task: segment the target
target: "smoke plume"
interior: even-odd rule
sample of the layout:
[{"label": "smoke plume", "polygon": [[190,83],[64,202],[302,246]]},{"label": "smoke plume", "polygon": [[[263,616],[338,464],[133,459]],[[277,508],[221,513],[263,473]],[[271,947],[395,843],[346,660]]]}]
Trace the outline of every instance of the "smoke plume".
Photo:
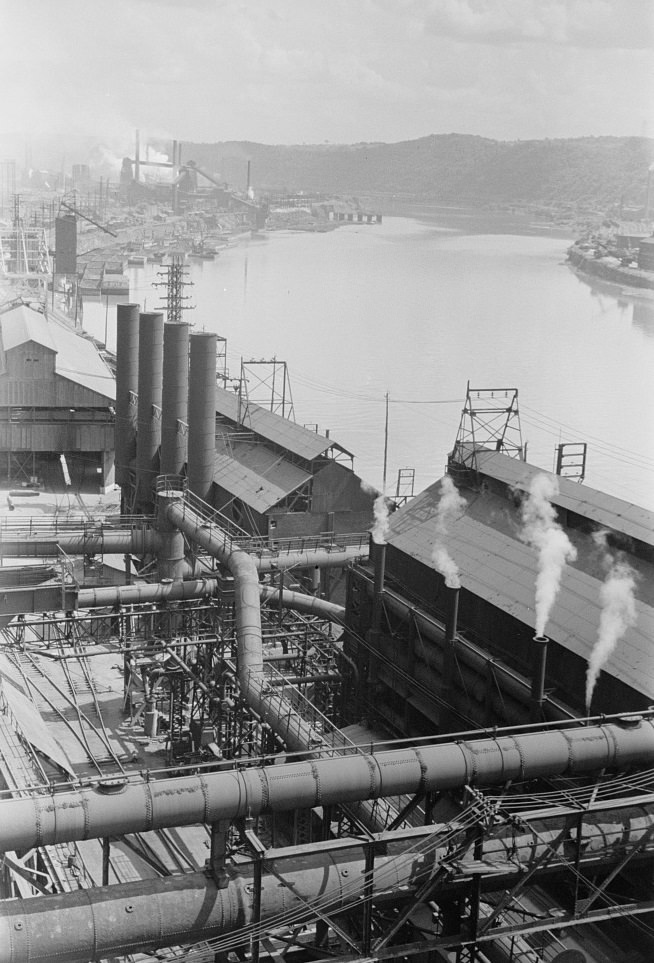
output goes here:
[{"label": "smoke plume", "polygon": [[443,479],[441,485],[441,494],[436,517],[436,540],[432,552],[432,561],[436,570],[444,576],[447,587],[452,588],[460,588],[459,568],[451,557],[445,545],[445,540],[448,533],[449,524],[464,512],[467,507],[467,502],[459,493],[450,476],[446,475]]},{"label": "smoke plume", "polygon": [[527,497],[523,503],[521,511],[523,524],[521,539],[537,550],[537,571],[535,597],[535,624],[536,634],[542,637],[545,633],[545,627],[558,592],[564,564],[568,561],[574,561],[577,556],[576,550],[556,520],[556,514],[550,499],[558,492],[558,485],[554,476],[539,474],[532,479]]},{"label": "smoke plume", "polygon": [[589,714],[593,694],[600,672],[626,630],[636,623],[635,588],[635,574],[627,563],[616,559],[607,552],[608,574],[600,589],[600,603],[601,607],[598,637],[589,658],[586,680],[586,709]]},{"label": "smoke plume", "polygon": [[362,480],[361,485],[362,490],[367,494],[375,496],[373,507],[374,524],[370,531],[374,542],[377,544],[385,544],[389,533],[389,501],[384,493],[380,493],[372,486],[368,483]]},{"label": "smoke plume", "polygon": [[374,524],[371,532],[373,540],[376,544],[385,544],[389,531],[389,517],[388,500],[384,494],[380,494],[376,498],[373,504]]}]

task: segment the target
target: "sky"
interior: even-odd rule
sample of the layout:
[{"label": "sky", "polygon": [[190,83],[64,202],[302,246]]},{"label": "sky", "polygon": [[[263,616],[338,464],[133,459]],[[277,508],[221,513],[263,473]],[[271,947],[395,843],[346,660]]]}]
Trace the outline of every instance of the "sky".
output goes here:
[{"label": "sky", "polygon": [[654,0],[0,0],[0,137],[11,132],[89,134],[101,137],[119,153],[132,143],[137,127],[147,137],[206,142],[248,140],[270,144],[394,142],[454,131],[505,140],[603,135],[654,136]]}]

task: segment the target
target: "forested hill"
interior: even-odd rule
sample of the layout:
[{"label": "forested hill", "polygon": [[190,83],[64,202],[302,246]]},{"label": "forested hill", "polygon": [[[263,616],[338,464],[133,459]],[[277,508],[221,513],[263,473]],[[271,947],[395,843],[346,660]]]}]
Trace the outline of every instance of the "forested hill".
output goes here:
[{"label": "forested hill", "polygon": [[251,163],[251,183],[260,190],[314,191],[340,195],[378,193],[403,194],[462,204],[511,203],[575,204],[644,206],[647,185],[648,168],[654,159],[654,139],[630,137],[604,137],[506,142],[468,135],[435,135],[397,143],[366,143],[347,145],[272,146],[249,142],[229,142],[210,144],[184,143],[184,161],[193,160],[235,187],[245,187],[248,159]]}]

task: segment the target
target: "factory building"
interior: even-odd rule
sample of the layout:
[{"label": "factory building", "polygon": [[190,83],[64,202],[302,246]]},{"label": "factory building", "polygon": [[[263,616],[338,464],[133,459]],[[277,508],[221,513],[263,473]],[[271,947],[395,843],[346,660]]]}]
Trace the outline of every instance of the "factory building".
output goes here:
[{"label": "factory building", "polygon": [[102,491],[114,484],[114,417],[115,385],[113,376],[92,342],[28,304],[19,303],[0,315],[0,474],[13,486],[46,484],[55,487],[70,485],[73,490]]},{"label": "factory building", "polygon": [[[355,631],[346,649],[358,661],[360,689],[358,709],[400,737],[479,726],[559,719],[574,713],[642,710],[651,704],[654,680],[651,640],[654,634],[654,520],[653,513],[561,477],[551,498],[557,524],[569,539],[576,555],[564,568],[546,625],[547,640],[536,641],[535,599],[540,565],[538,553],[526,542],[521,507],[535,477],[545,474],[539,469],[500,451],[475,451],[475,470],[451,457],[448,477],[436,482],[390,517],[387,544],[372,547],[385,556],[383,565],[357,564],[349,582],[348,623]],[[621,617],[619,639],[604,659],[590,707],[586,707],[586,671],[601,632],[603,618]],[[603,590],[611,573],[625,575],[626,605],[616,613],[604,613]],[[439,552],[446,551],[458,572],[457,589],[448,588],[439,568]],[[456,478],[457,507],[452,515],[442,511]],[[544,669],[544,690],[533,692],[534,680]]]},{"label": "factory building", "polygon": [[371,523],[373,494],[363,489],[361,481],[352,470],[352,454],[336,442],[251,402],[241,406],[237,395],[219,388],[216,393],[217,421],[213,505],[251,533],[275,538],[319,534],[323,532],[349,533],[365,530]]}]

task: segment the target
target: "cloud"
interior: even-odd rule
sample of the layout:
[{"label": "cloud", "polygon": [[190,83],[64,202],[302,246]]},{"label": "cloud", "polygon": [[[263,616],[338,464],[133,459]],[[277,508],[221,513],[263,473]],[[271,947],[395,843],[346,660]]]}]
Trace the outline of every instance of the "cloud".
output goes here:
[{"label": "cloud", "polygon": [[470,43],[493,43],[500,44],[533,43],[619,49],[648,49],[652,42],[654,22],[651,5],[645,0],[431,0],[426,4],[418,2],[414,6],[415,11],[425,7],[425,28],[428,32]]},{"label": "cloud", "polygon": [[453,131],[506,139],[587,134],[641,134],[651,106],[651,27],[648,0],[405,0],[265,0],[192,0],[184,5],[168,0],[0,0],[0,85],[5,93],[0,130],[88,132],[132,141],[134,130],[184,141],[252,140],[267,143],[394,141]]}]

